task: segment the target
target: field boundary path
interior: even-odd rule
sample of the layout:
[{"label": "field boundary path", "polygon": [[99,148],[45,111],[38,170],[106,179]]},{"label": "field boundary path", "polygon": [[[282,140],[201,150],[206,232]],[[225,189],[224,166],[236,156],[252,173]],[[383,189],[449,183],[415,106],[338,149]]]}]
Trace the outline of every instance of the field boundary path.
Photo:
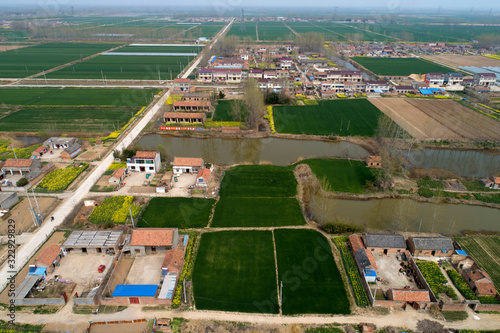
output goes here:
[{"label": "field boundary path", "polygon": [[256,42],[260,42],[259,38],[258,27],[258,23],[259,23],[257,20],[256,25]]},{"label": "field boundary path", "polygon": [[27,77],[17,80],[7,85],[14,85],[19,82],[20,82],[25,79],[30,79],[43,75],[62,69],[77,63],[84,62],[91,59],[99,56],[104,52],[110,52],[121,48],[125,46],[125,44],[122,44],[122,45],[112,48],[108,50],[97,53],[84,58],[73,61],[41,72],[36,74],[31,75]]},{"label": "field boundary path", "polygon": [[[0,270],[0,290],[3,290],[9,282],[8,278],[13,278],[27,263],[30,259],[46,241],[59,225],[63,223],[65,219],[73,210],[80,201],[89,193],[92,186],[97,182],[114,160],[113,153],[114,150],[122,150],[133,142],[165,103],[170,95],[171,91],[169,88],[161,97],[150,104],[146,110],[143,117],[130,126],[128,132],[122,134],[119,140],[115,143],[113,147],[85,180],[83,180],[73,194],[64,201],[52,214],[54,221],[50,223],[50,218],[46,219],[39,228],[24,245],[17,249],[15,257],[15,266],[4,265]],[[183,77],[187,78],[201,60],[202,55],[200,54],[192,66],[184,73]],[[221,34],[211,42],[210,48],[215,43]],[[227,30],[233,21],[231,21],[222,32]]]},{"label": "field boundary path", "polygon": [[291,31],[295,34],[295,35],[300,37],[300,34],[298,33],[289,26],[283,21],[281,22]]},{"label": "field boundary path", "polygon": [[275,237],[274,233],[274,229],[270,232],[272,232],[273,245],[274,253],[274,258],[276,274],[277,297],[277,298],[279,310],[279,314],[282,315],[282,311],[281,302],[280,298],[281,298],[280,292],[280,288],[278,272],[277,252],[276,247]]},{"label": "field boundary path", "polygon": [[350,39],[346,37],[346,36],[334,31],[330,30],[326,28],[315,24],[311,22],[308,22],[312,25],[320,28],[329,32],[331,32],[338,35],[342,37],[348,41],[349,41],[353,42],[354,41]]}]

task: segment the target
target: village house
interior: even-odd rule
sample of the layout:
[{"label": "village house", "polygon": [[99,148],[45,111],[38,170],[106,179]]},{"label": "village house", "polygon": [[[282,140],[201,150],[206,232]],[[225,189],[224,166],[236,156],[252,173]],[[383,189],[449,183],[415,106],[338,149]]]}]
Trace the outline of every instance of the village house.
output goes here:
[{"label": "village house", "polygon": [[384,81],[367,81],[366,84],[365,90],[366,92],[377,93],[385,93],[389,92],[390,86],[388,82]]},{"label": "village house", "polygon": [[74,144],[78,142],[77,138],[73,137],[51,137],[42,144],[50,150],[59,149],[63,149],[68,148]]},{"label": "village house", "polygon": [[199,124],[204,124],[206,120],[206,114],[204,113],[195,113],[173,112],[165,112],[163,118],[164,122],[167,123],[176,123]]},{"label": "village house", "polygon": [[287,70],[291,68],[293,63],[291,58],[287,57],[286,57],[279,59],[279,62],[281,69],[287,69]]},{"label": "village house", "polygon": [[493,296],[497,294],[494,284],[489,275],[485,272],[479,269],[475,270],[469,269],[463,269],[462,272],[462,276],[469,285],[471,289],[475,292],[476,295],[481,296],[486,296],[490,295]]},{"label": "village house", "polygon": [[489,178],[481,179],[481,183],[486,187],[493,189],[500,189],[500,177],[491,177]]},{"label": "village house", "polygon": [[368,156],[366,162],[367,166],[370,167],[377,168],[381,168],[382,166],[381,160],[381,156]]},{"label": "village house", "polygon": [[358,235],[354,234],[349,237],[349,242],[355,261],[360,272],[367,282],[375,282],[377,276],[376,271],[378,267],[372,254],[373,253],[364,247],[361,237]]},{"label": "village house", "polygon": [[32,172],[35,170],[40,168],[41,164],[40,159],[14,159],[8,158],[5,162],[2,168],[2,172],[6,174],[10,173],[12,175],[17,174],[24,175]]},{"label": "village house", "polygon": [[40,157],[47,152],[47,148],[43,145],[32,151],[31,155],[35,157]]},{"label": "village house", "polygon": [[131,256],[134,257],[138,255],[142,255],[153,254],[159,252],[164,252],[177,246],[179,238],[178,229],[176,228],[143,228],[133,230],[129,244]]},{"label": "village house", "polygon": [[62,151],[60,155],[62,159],[69,160],[73,159],[75,157],[82,152],[82,147],[80,143],[78,142],[74,142],[70,147],[66,148]]},{"label": "village house", "polygon": [[481,86],[488,87],[495,84],[495,83],[497,79],[496,75],[493,73],[476,73],[474,76],[474,84],[477,86]]},{"label": "village house", "polygon": [[390,288],[387,292],[387,296],[389,300],[396,301],[396,302],[413,303],[413,302],[422,303],[430,302],[431,301],[429,293],[427,290],[419,289],[396,289]]},{"label": "village house", "polygon": [[173,104],[173,110],[176,111],[196,111],[209,112],[210,110],[210,102],[208,101],[198,101],[182,100],[180,101],[175,101]]},{"label": "village house", "polygon": [[190,90],[191,86],[191,80],[187,78],[175,78],[173,81],[173,93],[180,93],[187,92]]},{"label": "village house", "polygon": [[364,233],[362,236],[363,242],[368,250],[375,252],[381,252],[386,255],[388,254],[399,253],[406,249],[406,244],[405,240],[403,236],[398,234],[374,234]]},{"label": "village house", "polygon": [[203,168],[198,171],[198,172],[195,185],[201,187],[207,187],[211,172],[210,169],[206,168]]},{"label": "village house", "polygon": [[258,79],[263,77],[263,70],[259,69],[250,69],[248,72],[248,77],[256,78]]},{"label": "village house", "polygon": [[408,248],[412,254],[416,257],[451,257],[453,253],[454,249],[453,242],[451,238],[445,237],[408,237],[407,242]]},{"label": "village house", "polygon": [[413,86],[409,85],[397,85],[399,86],[395,86],[391,89],[395,92],[399,94],[412,93],[414,93],[415,92]]},{"label": "village house", "polygon": [[179,175],[185,173],[198,173],[204,166],[204,162],[202,158],[190,158],[178,157],[174,157],[173,166],[173,173],[177,175]]},{"label": "village house", "polygon": [[462,85],[463,81],[464,78],[462,73],[446,73],[445,76],[444,82],[448,85]]},{"label": "village house", "polygon": [[123,180],[125,179],[126,173],[126,169],[121,168],[117,168],[112,174],[108,180],[108,183],[111,184],[119,185],[122,184]]},{"label": "village house", "polygon": [[328,71],[326,72],[327,78],[327,80],[329,80],[336,83],[343,82],[362,82],[363,80],[363,75],[361,71]]},{"label": "village house", "polygon": [[444,85],[444,83],[445,77],[443,73],[427,73],[425,77],[425,82],[429,84],[430,85],[436,85],[440,86]]},{"label": "village house", "polygon": [[127,168],[132,171],[145,172],[152,172],[157,173],[161,166],[160,152],[150,151],[137,151],[135,155],[131,158],[127,158]]},{"label": "village house", "polygon": [[72,232],[61,246],[64,254],[65,254],[71,251],[78,252],[85,254],[89,253],[96,254],[100,253],[113,254],[118,253],[119,247],[123,240],[123,231],[85,231],[77,230]]},{"label": "village house", "polygon": [[185,93],[182,98],[183,101],[203,101],[208,100],[208,96],[205,94],[204,93],[188,92],[189,93]]},{"label": "village house", "polygon": [[63,252],[60,246],[56,244],[52,244],[45,248],[35,260],[34,264],[29,266],[42,267],[46,268],[46,273],[48,274],[52,273],[59,262],[63,255]]},{"label": "village house", "polygon": [[0,191],[0,210],[7,210],[9,209],[20,200],[19,199],[17,192],[4,192]]}]

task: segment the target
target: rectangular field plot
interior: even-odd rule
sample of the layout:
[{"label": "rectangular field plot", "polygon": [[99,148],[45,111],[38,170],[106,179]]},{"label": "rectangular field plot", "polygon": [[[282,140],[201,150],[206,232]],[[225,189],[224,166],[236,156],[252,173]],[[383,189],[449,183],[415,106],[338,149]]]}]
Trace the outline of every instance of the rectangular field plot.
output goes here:
[{"label": "rectangular field plot", "polygon": [[299,162],[299,164],[305,163],[309,165],[316,176],[321,181],[325,181],[327,186],[322,189],[329,191],[355,193],[365,193],[366,191],[364,187],[368,182],[375,182],[377,178],[376,174],[378,170],[368,168],[364,162],[351,160],[339,159],[308,159]]},{"label": "rectangular field plot", "polygon": [[244,165],[234,167],[226,171],[222,180],[220,193],[221,197],[292,197],[296,195],[297,191],[297,184],[292,169],[285,167],[266,165]]},{"label": "rectangular field plot", "polygon": [[202,234],[193,272],[193,291],[197,309],[246,312],[278,313],[276,275],[272,235],[271,231],[225,231]]},{"label": "rectangular field plot", "polygon": [[305,106],[275,106],[273,109],[274,119],[277,132],[282,133],[316,135],[364,136],[375,136],[379,121],[379,117],[383,116],[382,112],[366,99],[354,99],[350,100],[329,100],[319,101],[319,105]]},{"label": "rectangular field plot", "polygon": [[189,63],[195,57],[175,56],[170,56],[166,57],[160,56],[99,56],[88,61],[76,64],[48,74],[46,78],[61,79],[119,79],[142,80],[169,80],[176,77]]},{"label": "rectangular field plot", "polygon": [[446,67],[423,60],[416,58],[382,58],[360,57],[353,57],[351,59],[357,62],[369,70],[379,75],[394,76],[407,76],[413,74],[424,74],[432,72],[437,72],[446,73],[453,70],[450,68]]},{"label": "rectangular field plot", "polygon": [[223,197],[217,203],[211,227],[266,227],[281,226],[304,225],[305,221],[298,201],[294,198],[247,198]]},{"label": "rectangular field plot", "polygon": [[48,43],[35,46],[2,52],[0,54],[0,78],[21,78],[36,74],[49,69],[101,52],[108,50],[120,44],[106,44],[74,43]]},{"label": "rectangular field plot", "polygon": [[280,39],[281,40],[286,41],[294,40],[295,36],[292,31],[281,22],[267,22],[258,22],[257,27],[259,35],[259,40],[264,41],[271,41]]},{"label": "rectangular field plot", "polygon": [[276,229],[274,235],[276,246],[278,269],[278,280],[283,282],[282,301],[282,313],[286,315],[307,314],[311,313],[324,314],[350,314],[350,307],[343,281],[332,254],[331,246],[323,235],[314,230],[286,229]]},{"label": "rectangular field plot", "polygon": [[152,101],[158,90],[152,89],[106,89],[72,88],[9,88],[0,88],[0,104],[12,105],[61,106],[79,106],[83,105],[90,106],[115,106],[138,107],[147,105]]},{"label": "rectangular field plot", "polygon": [[117,108],[75,108],[56,107],[52,108],[24,108],[16,112],[12,113],[1,119],[0,124],[0,131],[36,132],[43,131],[49,132],[82,133],[101,133],[114,131],[124,126],[135,112],[129,109]]},{"label": "rectangular field plot", "polygon": [[231,27],[227,33],[227,36],[231,35],[235,35],[241,38],[245,37],[249,37],[253,40],[256,40],[256,22],[245,22],[245,31],[241,31],[241,24],[239,20],[238,20],[233,23]]},{"label": "rectangular field plot", "polygon": [[178,228],[182,229],[193,228],[202,228],[207,226],[213,205],[215,200],[211,199],[193,198],[178,198],[174,197],[170,198],[158,197],[152,198],[137,224],[138,227],[155,228]]},{"label": "rectangular field plot", "polygon": [[481,268],[485,270],[489,274],[493,281],[497,290],[500,290],[500,238],[496,236],[489,237],[483,236],[473,237],[454,238],[467,253],[467,254],[471,255]]},{"label": "rectangular field plot", "polygon": [[204,45],[185,45],[181,44],[175,45],[169,45],[161,46],[161,44],[155,45],[156,46],[150,45],[139,44],[137,45],[129,45],[116,50],[111,52],[112,53],[120,52],[121,53],[199,53],[203,49]]}]

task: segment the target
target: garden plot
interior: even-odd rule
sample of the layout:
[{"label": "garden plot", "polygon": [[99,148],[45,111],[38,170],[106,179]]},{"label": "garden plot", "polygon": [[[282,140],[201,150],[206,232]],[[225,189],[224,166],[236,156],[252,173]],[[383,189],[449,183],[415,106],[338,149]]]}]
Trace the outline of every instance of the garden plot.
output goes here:
[{"label": "garden plot", "polygon": [[413,74],[424,74],[433,72],[446,73],[452,69],[427,61],[416,58],[384,58],[362,57],[353,57],[351,59],[357,62],[369,70],[378,75],[389,76],[407,76]]},{"label": "garden plot", "polygon": [[369,100],[414,137],[420,140],[473,140],[477,139],[496,140],[500,140],[500,123],[462,105],[457,102],[450,100],[422,99],[378,98]]},{"label": "garden plot", "polygon": [[224,231],[222,232],[209,232],[202,234],[193,273],[193,290],[197,310],[211,310],[266,313],[278,313],[276,274],[272,235],[271,231]]}]

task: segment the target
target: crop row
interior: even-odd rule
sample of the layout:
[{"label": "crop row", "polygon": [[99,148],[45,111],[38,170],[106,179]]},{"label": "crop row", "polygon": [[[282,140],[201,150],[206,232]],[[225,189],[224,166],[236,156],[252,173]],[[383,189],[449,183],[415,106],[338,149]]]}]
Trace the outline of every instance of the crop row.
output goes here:
[{"label": "crop row", "polygon": [[452,287],[447,285],[448,281],[441,271],[437,263],[428,261],[418,261],[417,264],[422,274],[437,298],[440,293],[444,293],[453,299],[458,299],[456,294]]},{"label": "crop row", "polygon": [[194,232],[188,232],[189,239],[188,244],[186,248],[184,263],[183,268],[180,275],[173,299],[172,304],[171,303],[172,308],[178,308],[181,304],[181,294],[183,287],[182,281],[187,280],[191,279],[194,263],[194,245],[198,236],[198,234]]},{"label": "crop row", "polygon": [[56,192],[62,191],[66,189],[89,165],[85,163],[80,164],[82,165],[77,166],[71,165],[63,169],[57,169],[51,172],[38,184],[38,188],[49,191]]},{"label": "crop row", "polygon": [[138,215],[140,211],[141,207],[139,206],[133,205],[133,196],[115,196],[106,198],[102,204],[94,209],[88,220],[93,223],[125,223],[131,211],[134,217]]},{"label": "crop row", "polygon": [[447,273],[450,278],[455,286],[464,297],[469,300],[476,300],[477,298],[475,294],[463,278],[458,272],[453,269],[448,269]]},{"label": "crop row", "polygon": [[364,307],[369,305],[368,296],[367,298],[366,292],[362,284],[360,276],[357,267],[351,254],[349,250],[346,245],[347,237],[336,237],[332,239],[341,253],[341,255],[344,265],[346,271],[351,285],[353,289],[356,301],[359,306]]}]

